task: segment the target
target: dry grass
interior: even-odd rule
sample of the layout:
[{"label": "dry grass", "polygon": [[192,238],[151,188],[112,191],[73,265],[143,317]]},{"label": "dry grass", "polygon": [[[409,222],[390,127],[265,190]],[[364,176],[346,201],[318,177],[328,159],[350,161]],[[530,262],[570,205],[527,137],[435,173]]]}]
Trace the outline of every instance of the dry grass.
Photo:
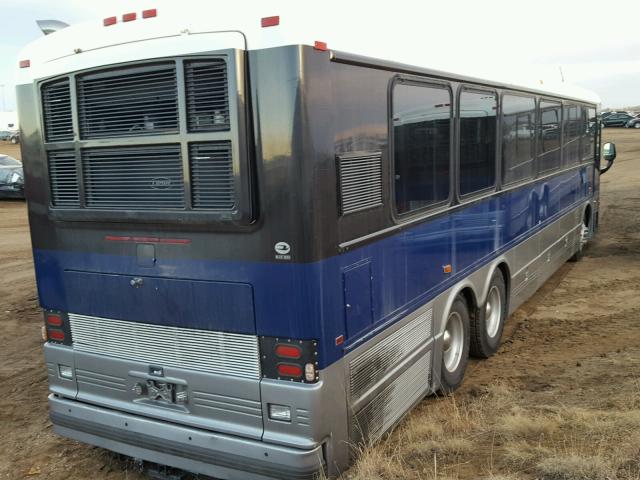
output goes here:
[{"label": "dry grass", "polygon": [[610,410],[558,405],[532,406],[526,396],[504,385],[496,385],[474,395],[444,397],[427,401],[415,411],[386,439],[376,444],[357,449],[358,460],[352,469],[343,475],[342,480],[459,479],[506,480],[519,479],[564,480],[640,480],[640,410],[636,409],[637,398],[622,388],[618,395],[611,395],[610,401],[619,403],[620,409]]}]

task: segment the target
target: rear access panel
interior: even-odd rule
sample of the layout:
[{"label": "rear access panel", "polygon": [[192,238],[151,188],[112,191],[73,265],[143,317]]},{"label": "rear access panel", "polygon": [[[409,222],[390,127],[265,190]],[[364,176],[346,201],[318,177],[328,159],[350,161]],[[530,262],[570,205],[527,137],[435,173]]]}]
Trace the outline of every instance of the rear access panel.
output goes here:
[{"label": "rear access panel", "polygon": [[256,330],[255,323],[252,286],[248,284],[212,281],[202,281],[141,276],[107,274],[77,271],[66,271],[64,275],[67,311],[77,314],[158,325],[165,325],[255,335]]}]

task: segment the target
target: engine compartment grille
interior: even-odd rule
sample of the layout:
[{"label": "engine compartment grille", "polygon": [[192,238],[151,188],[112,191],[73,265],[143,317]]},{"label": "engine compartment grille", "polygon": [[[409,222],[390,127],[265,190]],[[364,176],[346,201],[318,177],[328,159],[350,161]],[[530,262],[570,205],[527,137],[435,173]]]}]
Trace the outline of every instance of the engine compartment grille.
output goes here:
[{"label": "engine compartment grille", "polygon": [[198,143],[190,144],[189,149],[191,176],[192,205],[194,209],[204,209],[229,210],[233,209],[235,201],[233,167],[231,151],[231,142]]},{"label": "engine compartment grille", "polygon": [[143,146],[83,149],[82,154],[82,165],[84,177],[86,206],[92,208],[154,209],[177,208],[184,208],[184,183],[180,145],[153,145]]},{"label": "engine compartment grille", "polygon": [[135,68],[119,69],[103,73],[84,75],[77,77],[77,91],[80,134],[82,138],[90,139],[123,136],[155,135],[178,132],[178,94],[175,64],[171,63]]},{"label": "engine compartment grille", "polygon": [[245,378],[260,379],[259,347],[257,337],[250,335],[203,330],[141,323],[74,314],[69,314],[74,350],[170,367],[181,368],[224,375],[231,375]]},{"label": "engine compartment grille", "polygon": [[73,131],[70,86],[68,78],[63,80],[44,84],[41,91],[42,95],[43,115],[45,130],[45,137],[47,142],[57,142],[73,140]]},{"label": "engine compartment grille", "polygon": [[[232,221],[246,218],[251,202],[242,203],[239,197],[245,197],[250,183],[243,173],[248,167],[236,155],[244,157],[244,149],[236,145],[243,134],[244,123],[235,128],[231,123],[232,113],[238,109],[236,96],[240,87],[230,87],[239,83],[231,54],[221,54],[199,57],[181,57],[108,67],[68,75],[42,84],[41,90],[50,190],[50,209],[60,209],[56,218],[86,220],[101,219],[154,221],[161,219],[180,223],[191,219],[202,222],[209,220]],[[95,210],[93,215],[74,210]],[[61,143],[73,142],[73,146]]]},{"label": "engine compartment grille", "polygon": [[80,203],[78,179],[76,164],[75,153],[73,150],[61,150],[57,151],[50,151],[48,154],[48,162],[52,205],[59,207],[78,207]]},{"label": "engine compartment grille", "polygon": [[185,62],[185,75],[187,110],[188,131],[197,132],[227,130],[230,126],[227,81],[227,66],[223,59],[214,60]]}]

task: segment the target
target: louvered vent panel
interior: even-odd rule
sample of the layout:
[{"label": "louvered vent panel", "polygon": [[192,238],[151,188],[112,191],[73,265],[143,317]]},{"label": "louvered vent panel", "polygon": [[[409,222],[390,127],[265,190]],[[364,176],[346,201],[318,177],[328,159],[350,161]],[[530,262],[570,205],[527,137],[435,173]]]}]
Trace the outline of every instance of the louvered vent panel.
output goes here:
[{"label": "louvered vent panel", "polygon": [[78,175],[74,150],[62,150],[60,151],[50,151],[48,154],[48,162],[49,176],[51,195],[51,204],[56,207],[80,207],[79,195]]},{"label": "louvered vent panel", "polygon": [[45,128],[45,136],[47,142],[54,142],[69,141],[73,140],[73,131],[69,80],[63,80],[43,85],[42,90],[43,113]]},{"label": "louvered vent panel", "polygon": [[341,212],[343,215],[382,205],[381,152],[363,152],[361,153],[351,153],[338,156],[338,161],[340,184]]},{"label": "louvered vent panel", "polygon": [[228,130],[230,126],[227,75],[227,66],[223,59],[214,60],[185,62],[185,75],[187,102],[188,130],[194,132]]},{"label": "louvered vent panel", "polygon": [[127,209],[164,209],[169,208],[180,209],[184,208],[184,186],[180,145],[157,145],[155,146],[144,146],[84,149],[82,153],[82,160],[84,179],[86,204],[88,208]]},{"label": "louvered vent panel", "polygon": [[164,134],[178,132],[178,107],[176,74],[174,64],[166,64],[132,69],[121,69],[107,73],[93,74],[77,78],[77,89],[80,131],[82,138],[89,139],[110,137]]},{"label": "louvered vent panel", "polygon": [[235,192],[231,145],[231,141],[222,141],[224,142],[194,143],[189,145],[190,159],[192,202],[192,208],[197,209],[224,210],[232,210],[235,204]]}]

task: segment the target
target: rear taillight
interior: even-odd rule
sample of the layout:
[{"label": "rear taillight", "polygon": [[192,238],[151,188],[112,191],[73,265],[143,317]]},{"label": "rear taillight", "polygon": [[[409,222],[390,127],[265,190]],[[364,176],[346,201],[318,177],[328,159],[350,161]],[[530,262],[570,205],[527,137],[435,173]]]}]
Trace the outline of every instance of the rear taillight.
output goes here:
[{"label": "rear taillight", "polygon": [[306,383],[316,383],[319,379],[317,341],[313,340],[299,340],[268,337],[261,337],[260,342],[262,375],[266,378]]},{"label": "rear taillight", "polygon": [[55,343],[59,343],[67,345],[71,345],[72,341],[70,327],[67,315],[62,312],[54,311],[45,311],[44,314],[45,320],[43,330],[43,340]]}]

